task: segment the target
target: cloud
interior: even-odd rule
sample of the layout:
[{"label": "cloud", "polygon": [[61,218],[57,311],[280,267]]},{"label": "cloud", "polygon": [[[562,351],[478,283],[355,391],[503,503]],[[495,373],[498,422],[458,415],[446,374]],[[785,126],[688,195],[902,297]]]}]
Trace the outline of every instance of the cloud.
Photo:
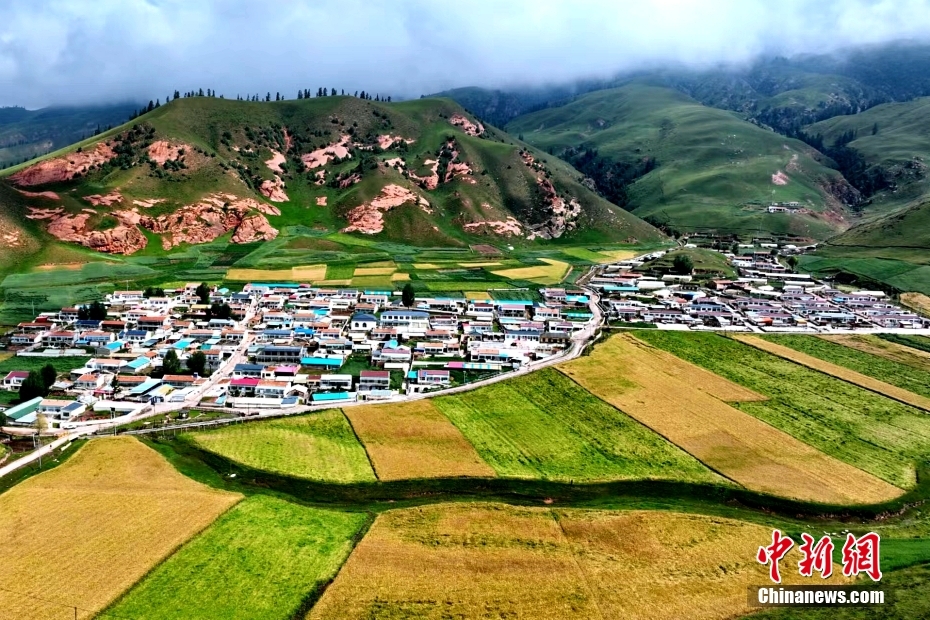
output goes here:
[{"label": "cloud", "polygon": [[640,0],[626,4],[605,0],[473,0],[461,3],[408,0],[375,3],[369,0],[283,0],[276,3],[242,0],[5,0],[0,23],[0,105],[39,106],[162,98],[175,90],[210,88],[227,95],[279,92],[293,98],[298,88],[334,87],[410,97],[460,85],[530,85],[612,75],[620,71],[677,62],[696,67],[746,63],[761,54],[828,53],[858,44],[875,44],[900,39],[925,39],[930,31],[930,0],[782,0],[777,3],[762,0]]}]

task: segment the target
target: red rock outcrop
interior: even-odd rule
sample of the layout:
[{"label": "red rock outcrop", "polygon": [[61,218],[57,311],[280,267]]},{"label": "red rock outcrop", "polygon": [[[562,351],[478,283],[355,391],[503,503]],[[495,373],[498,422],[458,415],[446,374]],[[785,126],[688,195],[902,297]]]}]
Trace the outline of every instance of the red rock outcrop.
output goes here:
[{"label": "red rock outcrop", "polygon": [[290,200],[284,190],[285,186],[281,178],[277,175],[275,175],[274,180],[264,180],[259,189],[260,193],[273,202],[286,202]]},{"label": "red rock outcrop", "polygon": [[254,214],[244,218],[236,229],[232,239],[232,243],[248,243],[256,241],[269,241],[277,237],[278,231],[274,229],[263,215]]},{"label": "red rock outcrop", "polygon": [[164,199],[148,199],[144,200],[133,200],[133,204],[145,208],[151,208],[160,203],[164,202]]},{"label": "red rock outcrop", "polygon": [[302,155],[301,158],[307,168],[312,169],[326,165],[330,160],[335,158],[344,159],[350,156],[349,150],[350,136],[344,133],[339,141],[322,148],[306,154]]},{"label": "red rock outcrop", "polygon": [[450,117],[450,123],[454,126],[461,127],[467,135],[476,136],[481,136],[484,132],[484,126],[479,122],[473,123],[464,116],[456,114]]},{"label": "red rock outcrop", "polygon": [[81,240],[82,245],[101,252],[129,255],[147,246],[147,239],[137,227],[120,225],[115,228],[103,231],[94,230]]},{"label": "red rock outcrop", "polygon": [[92,166],[104,163],[116,156],[115,152],[105,143],[98,143],[91,149],[76,152],[60,157],[40,162],[21,171],[11,176],[10,181],[16,185],[23,187],[72,180],[76,175],[86,173]]},{"label": "red rock outcrop", "polygon": [[327,199],[326,195],[321,197],[317,197],[316,200],[316,205],[319,206],[326,206],[327,204]]},{"label": "red rock outcrop", "polygon": [[25,191],[27,190],[16,189],[19,193],[27,197],[34,198],[42,198],[52,200],[59,200],[60,198],[57,193],[51,191],[35,192]]},{"label": "red rock outcrop", "polygon": [[179,159],[182,155],[182,151],[185,153],[190,152],[191,146],[184,144],[172,144],[164,140],[160,140],[152,143],[148,149],[148,155],[150,159],[159,165],[163,165],[166,161]]},{"label": "red rock outcrop", "polygon": [[272,150],[272,158],[264,162],[267,167],[274,172],[278,173],[282,173],[283,171],[280,164],[286,163],[286,159],[284,155],[277,151]]},{"label": "red rock outcrop", "polygon": [[171,213],[154,218],[149,216],[141,215],[139,221],[140,225],[151,231],[162,235],[162,247],[167,250],[184,243],[196,244],[209,242],[230,231],[234,231],[233,241],[237,243],[244,242],[236,240],[247,238],[252,239],[261,238],[267,240],[275,238],[279,232],[272,228],[263,215],[249,213],[259,205],[257,201],[250,199],[221,200],[232,195],[212,195],[195,204],[185,206]]},{"label": "red rock outcrop", "polygon": [[418,202],[423,199],[408,189],[392,184],[384,187],[378,197],[351,210],[348,215],[349,226],[345,227],[341,232],[359,232],[365,234],[375,234],[381,232],[384,226],[384,213],[407,202]]},{"label": "red rock outcrop", "polygon": [[123,201],[123,196],[117,191],[113,191],[105,195],[90,195],[85,197],[85,200],[96,206],[110,206]]},{"label": "red rock outcrop", "polygon": [[488,232],[499,235],[508,237],[513,236],[520,236],[523,231],[521,224],[516,218],[510,216],[505,220],[476,222],[465,224],[462,228],[467,232],[471,232],[475,233],[480,232]]}]

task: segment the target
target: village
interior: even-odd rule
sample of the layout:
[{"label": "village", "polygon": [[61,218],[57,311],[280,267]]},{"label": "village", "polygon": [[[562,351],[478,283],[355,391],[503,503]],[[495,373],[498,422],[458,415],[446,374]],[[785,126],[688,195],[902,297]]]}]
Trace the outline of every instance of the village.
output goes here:
[{"label": "village", "polygon": [[[655,252],[593,268],[575,288],[539,288],[537,301],[414,296],[412,292],[320,288],[298,283],[249,283],[239,291],[194,282],[175,290],[118,290],[93,305],[40,313],[33,321],[20,323],[1,343],[19,359],[50,363],[57,375],[41,394],[15,403],[3,412],[8,425],[59,432],[155,416],[194,409],[247,416],[295,412],[354,403],[396,401],[475,384],[562,358],[570,348],[576,356],[606,319],[606,327],[801,333],[902,331],[928,334],[930,321],[890,300],[884,292],[842,289],[793,270],[783,263],[796,249],[745,243],[735,252],[713,251],[688,244],[675,250]],[[713,253],[736,277],[722,278],[719,269],[688,264],[682,269],[677,255],[690,252]],[[24,367],[0,377],[0,389],[20,393],[31,372]],[[60,360],[87,359],[79,367],[61,367]]]}]

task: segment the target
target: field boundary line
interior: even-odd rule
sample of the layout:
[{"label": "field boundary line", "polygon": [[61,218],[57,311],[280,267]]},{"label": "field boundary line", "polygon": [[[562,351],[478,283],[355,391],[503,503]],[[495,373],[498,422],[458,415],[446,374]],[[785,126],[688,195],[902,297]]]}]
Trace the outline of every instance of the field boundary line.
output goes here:
[{"label": "field boundary line", "polygon": [[581,564],[570,540],[556,512],[550,508],[549,511],[551,517],[557,525],[578,572],[586,588],[590,593],[593,605],[596,609],[601,620],[607,620],[601,607],[599,597],[589,581],[589,576]]},{"label": "field boundary line", "polygon": [[[689,455],[703,465],[709,470],[731,483],[740,489],[752,490],[728,476],[669,438],[664,434],[648,425],[592,392],[579,383],[572,377],[562,370],[561,365],[557,365],[556,369],[578,386],[586,391],[594,397],[603,402],[663,439],[671,445]],[[731,403],[723,403],[731,406]]]},{"label": "field boundary line", "polygon": [[362,440],[354,426],[350,418],[340,406],[339,410],[344,419],[346,420],[354,436],[364,451],[376,481],[381,481],[381,479],[371,457],[366,444]]},{"label": "field boundary line", "polygon": [[140,584],[157,569],[173,557],[184,547],[198,538],[204,535],[204,533],[238,506],[247,498],[244,494],[238,493],[239,499],[216,517],[213,521],[207,524],[185,541],[179,544],[161,559],[149,568],[150,569],[112,601],[102,610],[97,614],[103,616],[118,617],[108,611],[114,608],[134,589]]},{"label": "field boundary line", "polygon": [[[905,405],[930,413],[930,399],[837,364],[832,363],[794,349],[753,336],[727,336],[740,343],[817,372]],[[826,366],[833,366],[849,374],[849,376],[834,374],[814,364],[803,361],[806,356]],[[779,349],[785,347],[802,358],[797,359]],[[868,385],[872,383],[888,387],[888,391],[882,391],[875,385]],[[894,394],[899,391],[904,393],[913,398]],[[770,349],[764,345],[773,345]]]}]

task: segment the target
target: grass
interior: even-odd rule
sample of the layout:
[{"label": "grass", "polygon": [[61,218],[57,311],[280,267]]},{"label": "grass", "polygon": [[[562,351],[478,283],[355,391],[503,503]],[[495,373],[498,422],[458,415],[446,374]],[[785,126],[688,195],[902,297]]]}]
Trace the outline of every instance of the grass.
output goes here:
[{"label": "grass", "polygon": [[89,361],[90,357],[45,357],[23,356],[12,356],[0,361],[0,377],[4,376],[11,371],[17,370],[24,371],[39,370],[47,364],[52,364],[58,373],[64,373],[73,369],[82,368]]},{"label": "grass", "polygon": [[903,305],[912,309],[924,316],[930,316],[930,298],[926,295],[919,293],[910,292],[901,294],[900,299]]},{"label": "grass", "polygon": [[546,265],[541,266],[521,267],[517,268],[492,271],[493,274],[513,280],[527,280],[542,285],[548,285],[557,284],[563,280],[570,267],[567,263],[553,259],[547,258],[540,258]]},{"label": "grass", "polygon": [[725,278],[736,277],[736,271],[728,262],[725,256],[720,252],[699,248],[687,248],[668,252],[659,258],[649,262],[643,268],[654,268],[666,273],[672,273],[675,256],[683,255],[691,259],[694,269],[694,276],[706,275]]},{"label": "grass", "polygon": [[367,516],[361,513],[338,512],[302,506],[267,496],[254,496],[239,504],[148,575],[109,611],[117,618],[143,618],[154,620],[182,617],[191,620],[244,620],[253,618],[290,620],[302,609],[306,601],[332,579],[351,551],[353,538],[365,524]]},{"label": "grass", "polygon": [[208,488],[179,474],[160,455],[131,437],[92,440],[58,468],[29,479],[0,496],[0,545],[5,577],[19,595],[0,588],[0,605],[10,617],[40,619],[72,618],[73,605],[78,608],[78,618],[91,618],[178,548],[238,501],[242,496]]},{"label": "grass", "polygon": [[930,450],[930,420],[925,413],[848,383],[716,334],[676,333],[659,330],[637,331],[638,338],[768,397],[767,401],[739,403],[738,408],[844,462],[859,468],[901,488],[909,488],[915,484],[915,462],[922,462]]},{"label": "grass", "polygon": [[494,384],[477,390],[435,399],[435,406],[450,418],[476,448],[481,457],[501,476],[563,480],[587,481],[638,478],[659,478],[706,482],[724,482],[691,456],[618,410],[593,396],[556,370],[544,369],[533,374]]},{"label": "grass", "polygon": [[[308,618],[460,618],[475,617],[556,619],[601,617],[641,619],[714,618],[734,617],[747,611],[746,587],[767,579],[766,568],[753,560],[758,546],[772,535],[770,528],[732,520],[663,512],[602,512],[515,507],[496,504],[455,503],[389,511],[381,514]],[[797,583],[801,577],[786,570],[785,583]],[[784,562],[789,563],[798,555],[795,549]],[[831,583],[843,582],[843,577],[833,576]]]},{"label": "grass", "polygon": [[[629,207],[639,217],[654,216],[680,230],[711,231],[722,233],[751,234],[761,231],[825,239],[840,230],[840,225],[812,215],[767,214],[764,207],[771,202],[797,201],[813,211],[824,212],[830,203],[821,188],[822,179],[839,176],[814,159],[812,149],[801,143],[744,121],[738,114],[705,106],[673,89],[635,81],[619,88],[598,91],[576,97],[571,102],[521,116],[506,125],[509,132],[522,135],[528,143],[558,155],[568,147],[593,147],[600,158],[613,162],[636,163],[647,157],[655,158],[657,167],[628,187]],[[771,177],[780,170],[790,178],[786,185],[775,185]]]},{"label": "grass", "polygon": [[471,476],[494,477],[494,470],[486,464],[462,434],[433,404],[431,400],[419,400],[407,403],[350,407],[344,410],[354,430],[365,446],[379,480],[457,476]]},{"label": "grass", "polygon": [[[739,335],[734,338],[747,344],[799,364],[827,374],[909,405],[930,412],[930,398],[910,392],[897,386],[900,382],[913,388],[921,378],[921,373],[908,367],[901,368],[897,365],[851,350],[843,351],[841,345],[832,345],[828,343],[807,342],[801,337],[787,337],[783,346],[779,340]],[[895,371],[908,373],[908,377],[893,377],[894,385],[874,378],[875,374],[882,375],[879,369],[889,367]],[[855,366],[868,371],[868,375],[849,369]],[[831,358],[843,364],[841,366],[824,359]],[[816,356],[807,354],[804,350],[816,352]]]},{"label": "grass", "polygon": [[[884,358],[899,365],[906,365],[925,372],[930,372],[930,351],[925,351],[891,340],[887,340],[879,335],[829,335],[820,337],[831,343],[836,343],[867,354]],[[884,379],[891,380],[892,377],[885,375]]]},{"label": "grass", "polygon": [[[786,335],[784,336],[767,336],[765,340],[790,348],[813,357],[848,369],[921,396],[930,399],[930,357],[923,358],[925,368],[921,369],[911,364],[903,363],[851,347],[842,342],[834,342],[821,338],[806,336]],[[888,396],[898,399],[893,393]],[[917,360],[922,359],[914,355]],[[930,404],[928,399],[925,404]]]},{"label": "grass", "polygon": [[923,352],[930,353],[930,338],[922,336],[917,336],[897,334],[880,334],[878,337],[885,341],[902,345]]},{"label": "grass", "polygon": [[[759,403],[760,395],[651,347],[627,334],[618,334],[594,348],[590,355],[559,366],[562,370],[587,389],[686,450],[714,470],[747,488],[790,498],[836,504],[867,504],[888,500],[903,494],[900,489],[832,457],[726,403],[740,400],[742,405]],[[659,330],[639,330],[637,334],[651,335]]]},{"label": "grass", "polygon": [[373,481],[375,477],[363,448],[340,410],[326,410],[304,416],[276,419],[259,422],[227,426],[221,429],[193,433],[187,436],[199,447],[255,469],[307,479],[343,483]]}]

